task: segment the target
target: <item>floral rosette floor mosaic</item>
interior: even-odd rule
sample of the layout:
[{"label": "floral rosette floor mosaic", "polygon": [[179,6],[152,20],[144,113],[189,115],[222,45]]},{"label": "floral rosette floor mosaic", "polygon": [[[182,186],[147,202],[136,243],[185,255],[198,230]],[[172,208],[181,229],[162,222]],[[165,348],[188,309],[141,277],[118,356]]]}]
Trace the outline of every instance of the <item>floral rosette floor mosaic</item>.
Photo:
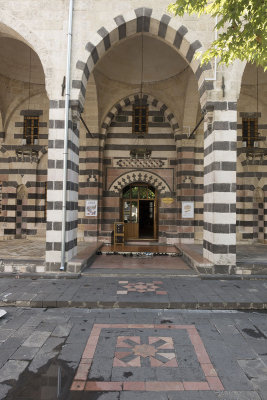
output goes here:
[{"label": "floral rosette floor mosaic", "polygon": [[132,293],[152,293],[158,295],[167,295],[167,291],[160,289],[163,284],[163,282],[162,281],[142,282],[143,281],[135,282],[123,281],[119,281],[120,289],[116,291],[118,295],[126,295]]}]

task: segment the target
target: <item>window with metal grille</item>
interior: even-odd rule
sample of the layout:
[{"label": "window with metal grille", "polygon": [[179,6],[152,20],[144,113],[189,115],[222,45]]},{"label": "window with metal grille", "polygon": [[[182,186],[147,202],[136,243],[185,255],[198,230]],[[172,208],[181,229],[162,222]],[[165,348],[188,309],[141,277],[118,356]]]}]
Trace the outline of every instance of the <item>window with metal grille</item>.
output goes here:
[{"label": "window with metal grille", "polygon": [[138,106],[134,105],[133,108],[133,133],[140,134],[144,133],[148,133],[148,107],[147,105],[143,106]]},{"label": "window with metal grille", "polygon": [[25,140],[26,138],[26,144],[31,145],[35,144],[35,140],[36,142],[38,140],[39,132],[39,117],[33,116],[35,117],[29,116],[25,116],[24,119],[24,131],[23,136]]},{"label": "window with metal grille", "polygon": [[254,142],[258,140],[258,119],[256,118],[243,118],[242,121],[242,141],[245,142],[247,147],[254,147]]}]

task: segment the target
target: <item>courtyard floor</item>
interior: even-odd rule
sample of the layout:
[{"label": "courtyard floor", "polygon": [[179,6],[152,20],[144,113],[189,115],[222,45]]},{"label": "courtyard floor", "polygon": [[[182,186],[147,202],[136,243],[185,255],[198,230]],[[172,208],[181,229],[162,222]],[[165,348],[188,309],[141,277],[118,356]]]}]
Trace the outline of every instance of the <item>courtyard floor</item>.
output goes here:
[{"label": "courtyard floor", "polygon": [[[29,262],[34,261],[44,262],[45,258],[45,245],[44,241],[37,240],[17,239],[16,240],[0,241],[0,260],[13,260]],[[159,262],[159,257],[143,258],[139,257],[124,257],[120,255],[103,255],[98,256],[90,268],[98,268],[111,269],[115,268],[128,269],[161,269],[162,261]],[[246,245],[248,244],[241,245],[240,243],[237,247],[237,265],[245,267],[253,267],[257,268],[257,266],[264,268],[264,273],[266,273],[267,265],[267,245],[260,244]],[[181,257],[176,257],[166,256],[164,259],[164,269],[190,270],[187,264],[183,261]],[[185,245],[190,250],[201,257],[202,254],[202,246],[197,244]],[[89,244],[86,242],[78,242],[78,252],[83,252]],[[166,246],[158,246],[162,251],[166,251]],[[138,249],[142,248],[140,245]]]},{"label": "courtyard floor", "polygon": [[266,354],[267,342],[267,332],[266,315],[257,312],[166,310],[150,310],[130,309],[126,310],[52,309],[8,308],[6,316],[0,320],[0,399],[15,400],[53,400],[57,399],[72,400],[249,400],[267,400],[267,358]]},{"label": "courtyard floor", "polygon": [[[14,277],[0,277],[0,310],[6,311],[0,314],[0,399],[15,400],[97,400],[267,400],[267,278],[246,279],[240,277],[204,279],[196,275],[172,272],[167,276],[154,269],[149,275],[126,269],[121,275],[107,269],[100,273],[95,269],[75,279],[46,279]],[[163,270],[166,257],[158,257]]]}]

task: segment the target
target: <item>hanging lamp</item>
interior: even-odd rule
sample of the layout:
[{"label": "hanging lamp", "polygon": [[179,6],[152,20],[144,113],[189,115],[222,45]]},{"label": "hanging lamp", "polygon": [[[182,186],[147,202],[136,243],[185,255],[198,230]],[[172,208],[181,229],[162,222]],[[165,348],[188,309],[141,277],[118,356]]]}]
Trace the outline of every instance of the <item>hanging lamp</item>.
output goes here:
[{"label": "hanging lamp", "polygon": [[[253,161],[257,159],[257,158],[261,161],[263,161],[264,157],[267,156],[267,149],[262,147],[259,147],[259,142],[263,139],[258,129],[258,122],[254,133],[254,137],[255,139],[253,143],[253,147],[249,147],[246,149],[247,159],[248,160]],[[259,107],[259,75],[258,66],[256,70],[257,71],[256,76],[256,118],[260,117],[259,116],[259,111],[258,113]]]},{"label": "hanging lamp", "polygon": [[[35,162],[38,163],[38,158],[39,150],[35,144],[27,144],[27,141],[26,136],[23,140],[22,146],[18,146],[16,150],[16,160],[19,162],[28,162],[28,159],[31,163]],[[28,114],[29,116],[30,106],[31,89],[32,71],[32,50],[29,46],[29,69],[28,90]]]},{"label": "hanging lamp", "polygon": [[[141,131],[140,133],[139,131],[135,133],[137,134],[136,142],[137,146],[133,149],[130,152],[130,157],[133,159],[147,159],[151,157],[151,155],[152,151],[147,148],[146,145],[146,140],[145,138],[146,132]],[[144,26],[144,19],[142,23],[141,42],[141,61],[140,82],[140,90],[139,103],[139,107],[143,107],[143,86],[144,64],[144,37],[143,32]],[[140,141],[143,141],[143,144],[140,144]],[[141,122],[141,127],[142,129],[143,125]],[[140,119],[140,114],[139,117]]]}]

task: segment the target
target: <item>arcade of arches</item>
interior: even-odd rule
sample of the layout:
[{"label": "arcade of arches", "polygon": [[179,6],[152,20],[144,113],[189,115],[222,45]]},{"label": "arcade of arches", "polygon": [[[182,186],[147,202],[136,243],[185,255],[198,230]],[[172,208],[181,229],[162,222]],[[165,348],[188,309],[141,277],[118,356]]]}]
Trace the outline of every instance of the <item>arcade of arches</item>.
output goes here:
[{"label": "arcade of arches", "polygon": [[[111,243],[114,222],[125,221],[127,240],[152,240],[164,244],[203,243],[203,254],[215,267],[218,272],[228,272],[236,263],[236,243],[267,242],[266,192],[267,188],[267,160],[263,150],[267,144],[267,72],[250,64],[237,63],[229,67],[219,67],[214,80],[214,65],[203,67],[193,58],[195,51],[208,44],[210,32],[202,25],[194,30],[195,17],[185,21],[178,17],[171,18],[165,14],[146,7],[143,1],[135,1],[140,7],[133,8],[129,14],[120,2],[121,12],[110,18],[105,12],[97,17],[89,29],[78,12],[74,16],[74,30],[76,34],[83,28],[82,34],[73,43],[71,108],[69,126],[66,243],[66,263],[76,254],[78,241]],[[65,73],[65,62],[56,59],[61,54],[51,51],[48,43],[36,48],[20,30],[22,25],[8,26],[0,23],[0,239],[23,237],[46,240],[46,270],[59,270],[61,242],[64,112],[64,89],[60,86]],[[85,212],[87,200],[96,200],[97,211],[89,215]],[[61,26],[56,33],[61,46],[65,48],[65,32]],[[36,28],[31,27],[36,36],[43,34]],[[159,0],[161,5],[169,2]]]}]

